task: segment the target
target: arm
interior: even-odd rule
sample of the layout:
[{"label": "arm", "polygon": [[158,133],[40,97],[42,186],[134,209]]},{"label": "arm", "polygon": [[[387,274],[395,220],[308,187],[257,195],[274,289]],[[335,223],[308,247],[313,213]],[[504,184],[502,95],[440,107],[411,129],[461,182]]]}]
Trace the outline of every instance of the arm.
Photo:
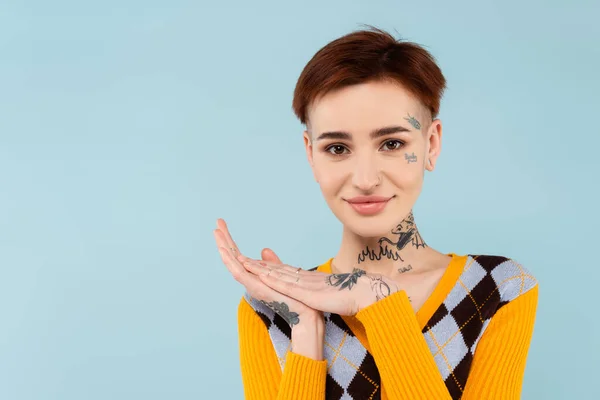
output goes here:
[{"label": "arm", "polygon": [[[452,399],[422,333],[405,291],[400,291],[361,310],[356,316],[364,325],[372,353],[380,373],[383,388],[390,400],[409,398],[414,399]],[[482,399],[519,399],[527,354],[533,330],[538,293],[538,285],[503,307],[496,313],[478,344],[462,399],[467,400]]]},{"label": "arm", "polygon": [[463,400],[470,400],[483,398],[512,400],[520,399],[527,357],[534,328],[539,289],[538,285],[500,309],[492,319],[477,346],[466,387],[463,396]]},{"label": "arm", "polygon": [[327,360],[320,361],[309,357],[319,357],[318,346],[320,340],[321,357],[322,359],[323,331],[319,331],[320,326],[316,323],[295,325],[292,331],[292,339],[296,344],[293,352],[288,350],[283,373],[264,323],[243,297],[238,308],[238,322],[241,370],[246,400],[264,400],[273,399],[282,400],[325,399],[325,385]]}]

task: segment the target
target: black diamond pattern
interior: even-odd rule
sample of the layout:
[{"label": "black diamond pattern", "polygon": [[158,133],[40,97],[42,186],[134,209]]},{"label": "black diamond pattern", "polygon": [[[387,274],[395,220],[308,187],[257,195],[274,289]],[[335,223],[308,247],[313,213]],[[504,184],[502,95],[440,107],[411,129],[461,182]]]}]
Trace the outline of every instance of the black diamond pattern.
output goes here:
[{"label": "black diamond pattern", "polygon": [[326,399],[337,400],[341,399],[344,393],[344,389],[332,378],[330,374],[327,374],[326,379]]}]

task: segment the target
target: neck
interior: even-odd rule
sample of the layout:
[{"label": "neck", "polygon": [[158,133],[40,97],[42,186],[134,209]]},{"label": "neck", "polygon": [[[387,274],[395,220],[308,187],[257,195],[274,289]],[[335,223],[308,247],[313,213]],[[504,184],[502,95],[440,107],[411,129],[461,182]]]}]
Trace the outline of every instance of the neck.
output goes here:
[{"label": "neck", "polygon": [[387,234],[380,237],[366,237],[360,236],[344,228],[341,247],[332,264],[332,273],[350,272],[354,268],[359,268],[369,272],[380,273],[389,277],[401,273],[417,272],[427,268],[428,261],[440,253],[428,247],[420,234],[414,220],[412,211]]}]

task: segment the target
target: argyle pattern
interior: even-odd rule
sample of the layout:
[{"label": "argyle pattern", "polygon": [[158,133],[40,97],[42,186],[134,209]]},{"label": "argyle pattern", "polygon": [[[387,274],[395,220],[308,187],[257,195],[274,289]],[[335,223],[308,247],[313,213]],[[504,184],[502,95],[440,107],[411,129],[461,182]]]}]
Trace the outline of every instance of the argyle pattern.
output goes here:
[{"label": "argyle pattern", "polygon": [[[524,267],[514,260],[502,256],[486,255],[468,255],[462,273],[454,286],[424,328],[422,332],[452,399],[460,399],[464,390],[477,344],[496,312],[503,306],[534,287],[538,282]],[[340,316],[336,314],[324,313],[326,325],[324,355],[328,362],[326,382],[326,400],[381,399],[381,383],[379,373],[373,357],[358,340]],[[291,329],[287,322],[268,307],[246,293],[245,298],[265,323],[282,369],[285,365],[285,357],[291,345]]]}]

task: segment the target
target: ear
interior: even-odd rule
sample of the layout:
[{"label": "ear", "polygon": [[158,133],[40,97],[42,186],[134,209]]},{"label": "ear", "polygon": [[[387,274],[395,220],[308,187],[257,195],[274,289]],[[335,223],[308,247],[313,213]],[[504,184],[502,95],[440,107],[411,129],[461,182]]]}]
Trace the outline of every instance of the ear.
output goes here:
[{"label": "ear", "polygon": [[312,141],[310,133],[306,130],[303,132],[303,136],[306,154],[309,163],[312,170],[315,181],[318,182],[314,167],[313,154],[313,148]]},{"label": "ear", "polygon": [[430,171],[433,171],[435,167],[437,159],[441,153],[442,133],[442,124],[439,119],[435,119],[430,125],[428,129],[426,138],[428,142],[428,147],[427,158],[425,161],[425,168]]}]

